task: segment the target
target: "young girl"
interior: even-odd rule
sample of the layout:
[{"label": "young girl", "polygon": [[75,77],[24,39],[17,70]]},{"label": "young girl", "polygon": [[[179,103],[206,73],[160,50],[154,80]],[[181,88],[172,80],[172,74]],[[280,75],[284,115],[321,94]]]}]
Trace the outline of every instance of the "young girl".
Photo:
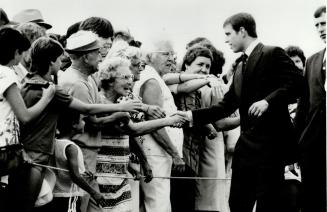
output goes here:
[{"label": "young girl", "polygon": [[[60,113],[63,109],[70,108],[85,114],[92,114],[117,111],[134,111],[140,108],[141,104],[136,101],[122,104],[108,104],[104,105],[98,104],[85,104],[67,94],[64,90],[57,86],[55,92],[54,98],[40,115],[38,119],[21,127],[21,141],[28,156],[33,164],[40,164],[47,165],[54,152],[54,147],[53,143],[55,137],[57,122]],[[45,37],[41,37],[32,44],[31,55],[32,63],[31,70],[34,74],[26,80],[22,90],[22,94],[25,102],[29,107],[39,101],[41,90],[52,82],[52,76],[57,74],[61,64],[60,56],[63,54],[64,50],[58,42],[50,38]],[[24,164],[15,174],[12,180],[13,187],[10,191],[11,195],[15,195],[15,200],[20,202],[20,204],[12,204],[11,207],[15,207],[13,211],[30,211],[33,207],[40,190],[44,176],[44,168],[37,166],[28,164]]]},{"label": "young girl", "polygon": [[[27,123],[39,116],[40,114],[51,100],[54,94],[54,86],[48,86],[48,88],[40,90],[40,101],[36,104],[29,108],[27,108],[20,93],[20,88],[21,86],[17,77],[14,71],[11,67],[18,64],[21,59],[23,52],[30,48],[30,42],[16,30],[11,28],[2,28],[0,31],[0,44],[1,48],[0,55],[0,132],[0,177],[9,174],[11,175],[22,161],[22,147],[19,141],[19,121],[23,124]],[[1,207],[5,206],[6,199],[1,199],[0,206]],[[2,212],[4,209],[0,208]]]}]

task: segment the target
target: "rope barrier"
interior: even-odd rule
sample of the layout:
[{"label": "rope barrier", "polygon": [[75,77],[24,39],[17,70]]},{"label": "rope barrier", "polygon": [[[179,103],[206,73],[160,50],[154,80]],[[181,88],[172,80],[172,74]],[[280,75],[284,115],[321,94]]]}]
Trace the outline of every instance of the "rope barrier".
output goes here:
[{"label": "rope barrier", "polygon": [[[207,177],[188,177],[184,176],[180,177],[174,176],[167,177],[163,176],[153,176],[153,178],[162,179],[170,179],[187,180],[232,180],[229,178],[225,178]],[[32,162],[28,162],[29,164],[42,167],[56,170],[60,171],[69,172],[69,170],[60,168],[47,165],[40,164]],[[138,180],[142,178],[146,178],[147,177],[142,175],[138,177],[140,178],[135,177],[123,176],[106,176],[104,177],[112,178],[127,179]]]}]

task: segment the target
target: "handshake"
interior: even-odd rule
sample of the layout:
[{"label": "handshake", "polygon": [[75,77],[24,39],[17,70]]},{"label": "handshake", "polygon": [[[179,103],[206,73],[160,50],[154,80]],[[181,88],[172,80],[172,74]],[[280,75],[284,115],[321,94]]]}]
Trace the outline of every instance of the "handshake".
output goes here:
[{"label": "handshake", "polygon": [[180,128],[186,124],[187,123],[191,122],[191,116],[187,113],[189,112],[183,111],[178,111],[176,112],[169,117],[170,121],[171,121],[170,126],[173,127]]}]

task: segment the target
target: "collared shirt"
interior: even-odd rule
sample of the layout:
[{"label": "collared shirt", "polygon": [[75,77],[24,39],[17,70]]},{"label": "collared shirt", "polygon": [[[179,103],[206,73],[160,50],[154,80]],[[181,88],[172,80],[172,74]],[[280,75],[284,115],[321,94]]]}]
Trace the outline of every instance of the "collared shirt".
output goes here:
[{"label": "collared shirt", "polygon": [[259,44],[259,40],[258,39],[254,39],[256,40],[252,41],[245,51],[244,53],[249,57],[250,55],[253,51],[255,47]]},{"label": "collared shirt", "polygon": [[[63,109],[68,108],[73,99],[71,96],[66,93],[63,89],[58,86],[56,86],[55,94],[53,98],[37,118],[26,124],[20,126],[21,133],[20,142],[23,143],[26,150],[45,153],[50,155],[54,153],[54,148],[53,144],[55,136],[58,117]],[[39,101],[42,96],[42,89],[48,86],[49,82],[38,75],[32,75],[31,77],[26,78],[25,83],[22,88],[21,92],[25,103],[28,108],[34,105]]]},{"label": "collared shirt", "polygon": [[[75,69],[71,66],[63,72],[62,72],[58,78],[58,84],[64,88],[67,92],[75,98],[85,103],[90,104],[96,104],[101,103],[101,100],[96,83],[92,77],[85,74]],[[61,134],[71,136],[71,140],[75,142],[80,146],[87,147],[92,147],[97,148],[101,146],[101,135],[100,130],[94,128],[86,125],[83,132],[78,131],[75,126],[79,126],[79,124],[84,116],[79,113],[71,110],[62,111],[64,115],[60,117],[58,128]]]}]

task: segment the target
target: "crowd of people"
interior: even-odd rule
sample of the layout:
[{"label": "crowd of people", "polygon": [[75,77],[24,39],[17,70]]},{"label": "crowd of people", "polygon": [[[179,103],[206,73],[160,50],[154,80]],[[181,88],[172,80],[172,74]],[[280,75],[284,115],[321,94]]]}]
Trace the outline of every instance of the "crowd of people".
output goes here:
[{"label": "crowd of people", "polygon": [[[102,212],[203,212],[207,211],[224,212],[321,212],[326,211],[326,59],[325,48],[307,59],[300,47],[291,45],[283,49],[279,47],[264,45],[258,39],[255,20],[250,13],[237,13],[227,18],[223,25],[227,43],[234,53],[242,53],[227,71],[223,72],[225,61],[224,54],[205,37],[198,37],[188,42],[182,62],[178,63],[172,42],[165,37],[152,41],[138,41],[127,31],[115,31],[110,21],[102,17],[90,17],[71,25],[64,36],[47,32],[52,26],[43,19],[42,14],[38,9],[27,9],[16,14],[10,21],[4,10],[0,9],[0,202],[0,211],[29,212],[35,211]],[[325,46],[326,40],[326,6],[321,6],[314,13],[313,19],[319,35]],[[142,48],[144,42],[149,48]]]}]

